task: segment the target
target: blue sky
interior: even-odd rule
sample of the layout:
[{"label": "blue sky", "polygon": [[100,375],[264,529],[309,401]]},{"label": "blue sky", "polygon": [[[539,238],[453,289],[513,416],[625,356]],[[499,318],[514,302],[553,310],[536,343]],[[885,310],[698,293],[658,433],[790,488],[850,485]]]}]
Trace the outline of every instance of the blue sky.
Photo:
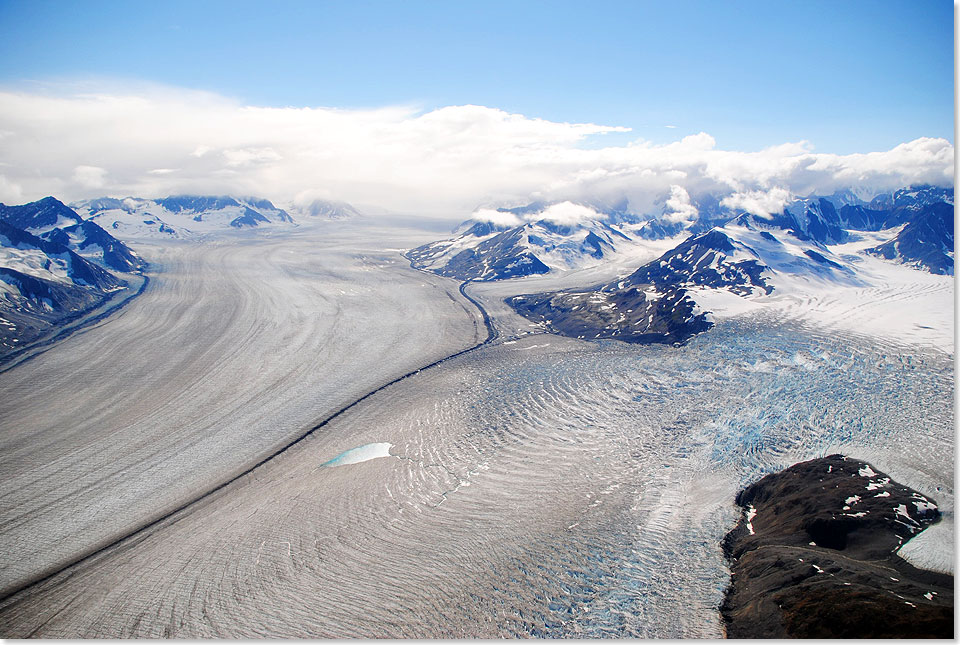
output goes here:
[{"label": "blue sky", "polygon": [[0,85],[30,89],[51,81],[145,81],[215,92],[251,105],[359,108],[405,105],[427,110],[450,105],[476,104],[554,121],[628,126],[631,134],[607,134],[604,144],[635,139],[664,143],[704,130],[726,149],[754,150],[790,141],[810,140],[816,151],[843,154],[887,149],[918,137],[943,137],[953,142],[953,4],[947,1],[795,2],[292,2],[193,1],[189,2],[0,1]]},{"label": "blue sky", "polygon": [[770,209],[788,198],[851,188],[870,195],[920,182],[953,185],[953,5],[945,0],[620,2],[616,1],[375,1],[123,0],[0,0],[0,202],[20,203],[52,194],[68,200],[108,195],[153,197],[182,193],[259,195],[286,204],[332,199],[460,220],[477,209],[541,200],[612,204],[626,199],[637,212],[648,212],[669,195],[715,194]]}]

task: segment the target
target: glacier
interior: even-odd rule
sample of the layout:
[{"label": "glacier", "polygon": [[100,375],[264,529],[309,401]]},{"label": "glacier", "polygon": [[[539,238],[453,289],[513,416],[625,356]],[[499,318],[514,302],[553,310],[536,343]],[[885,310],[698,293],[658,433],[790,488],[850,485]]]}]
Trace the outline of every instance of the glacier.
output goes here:
[{"label": "glacier", "polygon": [[[943,568],[953,561],[953,349],[944,329],[913,328],[926,312],[903,306],[912,284],[900,275],[861,294],[865,309],[838,309],[861,285],[807,286],[810,294],[731,308],[717,317],[715,328],[680,347],[579,340],[551,335],[509,310],[502,298],[531,289],[616,279],[617,265],[465,286],[408,267],[399,250],[424,243],[426,232],[369,222],[325,222],[322,237],[306,225],[255,237],[241,230],[200,245],[146,238],[134,247],[159,273],[121,315],[66,340],[0,376],[3,497],[0,632],[6,636],[247,638],[332,637],[721,637],[718,607],[730,576],[719,543],[738,518],[733,496],[742,486],[799,461],[839,452],[863,459],[938,503],[945,520],[901,549],[911,560]],[[910,336],[846,322],[859,313],[895,311]],[[360,466],[323,468],[359,448],[382,455],[384,445],[392,459],[369,458]],[[930,309],[953,294],[946,277],[928,275]],[[483,319],[465,295],[482,304],[498,329],[495,340],[462,354],[488,336]],[[803,315],[805,301],[824,315]]]}]

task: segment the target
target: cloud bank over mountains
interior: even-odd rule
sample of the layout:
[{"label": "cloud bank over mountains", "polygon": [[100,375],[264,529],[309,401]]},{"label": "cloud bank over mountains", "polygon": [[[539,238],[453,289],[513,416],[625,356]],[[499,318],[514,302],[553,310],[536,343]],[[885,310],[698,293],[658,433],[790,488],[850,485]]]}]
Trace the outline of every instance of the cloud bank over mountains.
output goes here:
[{"label": "cloud bank over mountains", "polygon": [[[817,153],[806,142],[788,143],[754,152],[722,150],[708,133],[694,134],[663,146],[641,141],[602,147],[604,134],[629,132],[627,128],[586,123],[558,123],[475,105],[452,106],[424,112],[408,106],[365,109],[255,107],[214,94],[162,87],[122,91],[77,93],[0,91],[0,202],[19,203],[51,194],[70,200],[104,195],[153,197],[181,193],[258,195],[283,203],[307,203],[318,197],[379,206],[395,211],[461,219],[476,210],[537,200],[614,204],[628,198],[632,211],[647,212],[666,194],[671,211],[678,220],[691,216],[690,197],[706,191],[725,196],[726,203],[762,214],[775,210],[792,194],[829,193],[852,185],[875,193],[914,183],[953,184],[954,146],[946,139],[920,138],[887,150],[845,155]],[[583,214],[564,206],[557,219],[575,218]]]}]

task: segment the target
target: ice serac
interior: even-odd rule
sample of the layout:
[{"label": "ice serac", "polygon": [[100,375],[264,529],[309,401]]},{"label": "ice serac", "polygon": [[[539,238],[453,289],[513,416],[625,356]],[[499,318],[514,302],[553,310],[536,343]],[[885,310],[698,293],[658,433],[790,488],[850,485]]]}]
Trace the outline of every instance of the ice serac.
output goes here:
[{"label": "ice serac", "polygon": [[721,609],[729,638],[877,638],[926,637],[949,638],[953,636],[953,576],[916,569],[895,554],[902,544],[941,518],[936,502],[894,480],[865,462],[836,454],[798,464],[768,476],[739,492],[736,501],[743,511],[739,525],[724,538],[724,550],[731,562],[732,581]]}]

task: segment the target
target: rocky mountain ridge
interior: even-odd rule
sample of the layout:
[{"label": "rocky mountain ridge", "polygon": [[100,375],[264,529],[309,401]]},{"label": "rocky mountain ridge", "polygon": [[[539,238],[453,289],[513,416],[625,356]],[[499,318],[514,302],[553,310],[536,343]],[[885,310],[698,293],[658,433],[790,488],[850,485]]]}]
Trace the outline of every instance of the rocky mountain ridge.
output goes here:
[{"label": "rocky mountain ridge", "polygon": [[[921,271],[952,276],[954,240],[952,190],[929,187],[898,191],[878,208],[846,203],[838,207],[828,198],[798,200],[777,215],[740,214],[700,234],[693,233],[671,249],[622,278],[586,289],[516,296],[506,300],[520,314],[554,332],[584,338],[616,338],[632,342],[680,343],[713,325],[708,310],[698,305],[695,290],[723,291],[749,300],[789,291],[800,284],[809,290],[834,286],[867,287],[873,278],[865,274],[863,256],[879,257]],[[872,247],[848,250],[847,245],[885,235],[887,241]],[[492,267],[494,258],[486,258],[487,265]]]},{"label": "rocky mountain ridge", "polygon": [[48,197],[39,201],[17,206],[0,205],[0,358],[25,346],[58,326],[75,319],[127,290],[132,279],[139,278],[148,265],[134,251],[92,221],[83,220],[78,213],[54,198]]}]

